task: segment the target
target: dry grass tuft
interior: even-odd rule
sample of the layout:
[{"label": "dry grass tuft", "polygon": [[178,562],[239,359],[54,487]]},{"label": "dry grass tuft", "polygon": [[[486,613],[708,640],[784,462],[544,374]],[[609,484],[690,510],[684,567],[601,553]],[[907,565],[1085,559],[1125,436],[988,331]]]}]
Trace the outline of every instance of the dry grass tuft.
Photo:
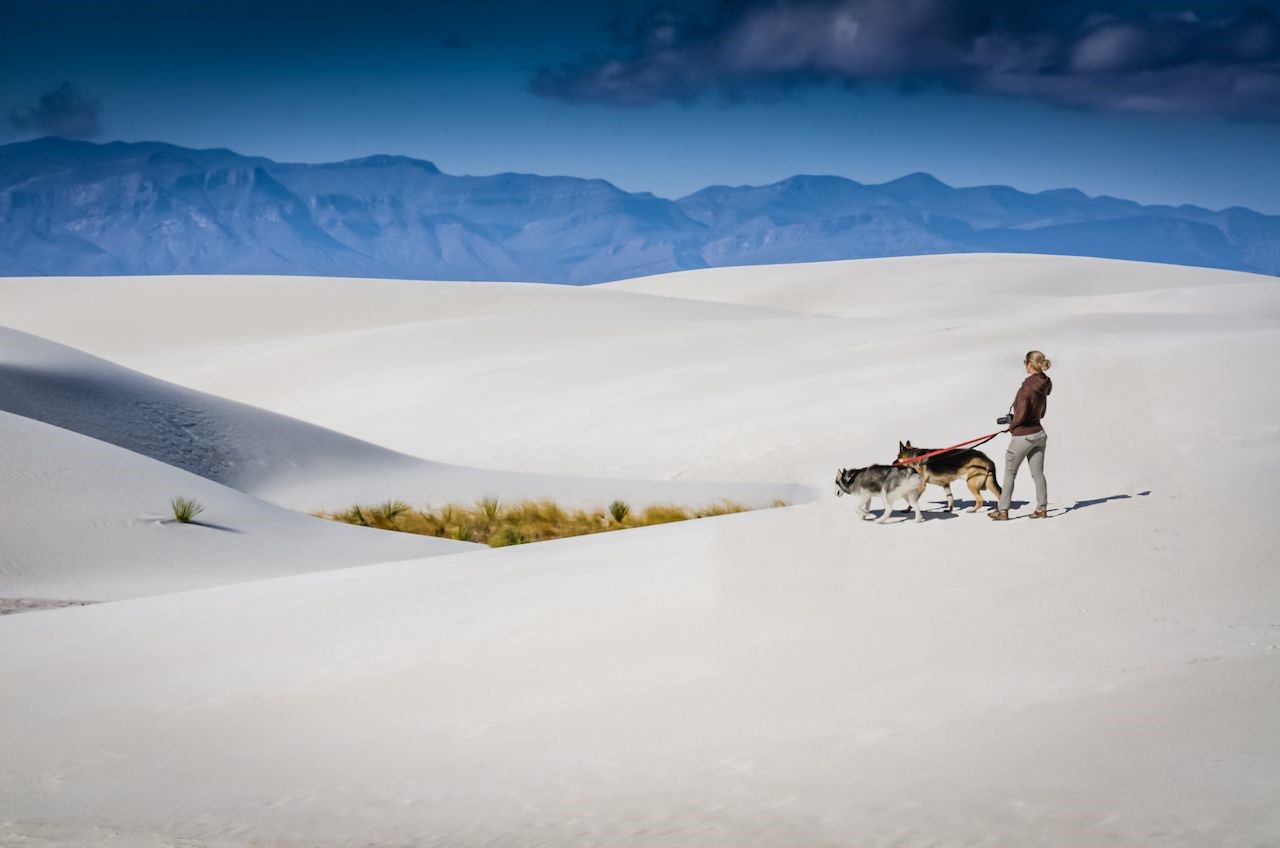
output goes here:
[{"label": "dry grass tuft", "polygon": [[198,515],[204,511],[204,507],[197,500],[179,496],[171,499],[170,504],[174,519],[181,523],[190,523]]},{"label": "dry grass tuft", "polygon": [[[314,513],[319,517],[356,525],[487,544],[493,547],[499,547],[747,511],[749,507],[728,500],[700,509],[692,509],[670,504],[649,506],[637,515],[624,501],[614,501],[605,509],[566,509],[551,500],[533,500],[505,503],[494,497],[485,497],[472,506],[449,504],[436,508],[415,509],[402,500],[389,500],[375,506],[355,505],[344,511]],[[781,501],[775,501],[774,506],[786,505]]]}]

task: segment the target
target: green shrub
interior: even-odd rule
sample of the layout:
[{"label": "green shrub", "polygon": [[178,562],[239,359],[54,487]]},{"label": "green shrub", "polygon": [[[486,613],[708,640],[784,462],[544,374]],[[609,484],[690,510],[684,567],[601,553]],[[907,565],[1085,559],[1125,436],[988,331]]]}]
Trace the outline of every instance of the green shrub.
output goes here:
[{"label": "green shrub", "polygon": [[608,510],[614,521],[618,524],[622,524],[629,515],[631,510],[629,505],[623,501],[616,500],[609,504]]}]

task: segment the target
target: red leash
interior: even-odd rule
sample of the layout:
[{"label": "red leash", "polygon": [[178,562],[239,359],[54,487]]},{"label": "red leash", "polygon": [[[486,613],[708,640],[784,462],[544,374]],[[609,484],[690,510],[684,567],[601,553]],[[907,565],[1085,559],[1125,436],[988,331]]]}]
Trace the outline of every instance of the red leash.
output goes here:
[{"label": "red leash", "polygon": [[925,460],[931,457],[950,452],[962,448],[984,444],[999,435],[1009,431],[1006,429],[982,436],[944,448],[935,450],[913,457],[902,459],[893,464],[902,467]]}]

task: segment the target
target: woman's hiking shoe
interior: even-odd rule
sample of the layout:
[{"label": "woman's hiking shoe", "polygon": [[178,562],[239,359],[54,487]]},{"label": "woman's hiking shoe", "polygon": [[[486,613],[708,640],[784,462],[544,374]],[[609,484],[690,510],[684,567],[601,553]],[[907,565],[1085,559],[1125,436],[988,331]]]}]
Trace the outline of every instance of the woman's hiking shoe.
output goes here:
[{"label": "woman's hiking shoe", "polygon": [[1047,518],[1047,508],[1037,508],[1028,518],[1036,519],[1040,519]]},{"label": "woman's hiking shoe", "polygon": [[988,513],[988,517],[997,521],[1005,521],[1009,520],[1009,514],[1007,510],[1002,510],[996,509]]}]

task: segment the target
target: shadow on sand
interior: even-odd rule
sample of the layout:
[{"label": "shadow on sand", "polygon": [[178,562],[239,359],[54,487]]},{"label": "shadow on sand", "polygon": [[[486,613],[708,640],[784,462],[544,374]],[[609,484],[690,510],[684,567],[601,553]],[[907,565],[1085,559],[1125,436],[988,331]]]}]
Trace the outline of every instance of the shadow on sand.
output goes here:
[{"label": "shadow on sand", "polygon": [[245,531],[226,526],[198,520],[192,520],[185,522],[180,522],[175,519],[162,519],[160,523],[166,525],[186,524],[190,526],[196,526],[219,531],[237,534],[243,534]]},{"label": "shadow on sand", "polygon": [[1139,492],[1135,495],[1122,494],[1084,500],[1078,500],[1075,504],[1052,512],[1062,515],[1081,509],[1113,501],[1148,496],[1151,494],[1150,490]]},{"label": "shadow on sand", "polygon": [[[954,512],[947,512],[945,499],[921,504],[921,508],[928,520],[939,518],[956,518],[962,513],[967,513],[976,503],[972,500],[958,500],[954,501]],[[1120,494],[1090,499],[1078,500],[1070,506],[1050,508],[1049,517],[1059,517],[1074,511],[1114,501],[1148,496],[1152,493],[1148,490],[1131,495]],[[1011,500],[1010,509],[1015,510],[1030,506],[1030,501],[1022,500]],[[995,500],[988,500],[978,513],[985,514],[997,506]],[[908,520],[914,515],[909,509],[894,509],[893,516],[904,515]],[[1011,516],[1011,520],[1026,516]]]}]

